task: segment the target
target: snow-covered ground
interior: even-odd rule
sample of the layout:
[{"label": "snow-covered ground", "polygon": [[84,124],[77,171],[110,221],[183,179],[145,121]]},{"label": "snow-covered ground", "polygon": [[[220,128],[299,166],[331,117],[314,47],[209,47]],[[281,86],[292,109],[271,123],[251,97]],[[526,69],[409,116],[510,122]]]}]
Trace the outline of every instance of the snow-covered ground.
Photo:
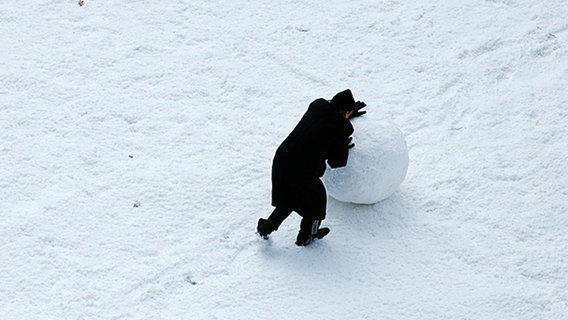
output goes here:
[{"label": "snow-covered ground", "polygon": [[[568,319],[568,3],[564,0],[475,0],[471,1],[325,0],[260,0],[94,1],[33,1],[3,0],[0,4],[0,311],[4,319]],[[270,167],[273,153],[314,98],[328,98],[347,87],[368,104],[368,115],[393,122],[403,131],[409,148],[410,165],[404,182],[393,196],[375,205],[359,206],[329,200],[327,225],[333,233],[308,248],[294,246],[299,218],[294,214],[267,243],[255,236],[256,219],[270,214]]]}]

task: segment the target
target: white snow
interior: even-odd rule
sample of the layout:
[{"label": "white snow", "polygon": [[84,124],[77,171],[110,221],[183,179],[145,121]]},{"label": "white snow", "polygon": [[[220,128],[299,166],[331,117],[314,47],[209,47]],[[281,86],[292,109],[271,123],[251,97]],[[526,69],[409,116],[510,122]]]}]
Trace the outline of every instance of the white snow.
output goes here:
[{"label": "white snow", "polygon": [[323,180],[329,195],[339,201],[358,204],[374,204],[387,198],[393,194],[404,180],[407,172],[409,159],[407,145],[403,134],[393,123],[380,119],[372,115],[351,119],[355,130],[352,136],[352,142],[356,145],[349,150],[348,164],[344,167],[326,170]]},{"label": "white snow", "polygon": [[[386,1],[382,0],[274,1],[251,0],[105,1],[28,1],[3,0],[0,7],[0,318],[7,319],[338,319],[564,319],[568,313],[568,191],[568,6],[565,0]],[[368,112],[397,125],[407,139],[410,165],[405,180],[391,197],[375,205],[360,206],[329,199],[327,225],[331,235],[307,248],[294,246],[299,219],[293,214],[267,243],[254,234],[257,219],[270,213],[270,169],[273,153],[315,98],[329,98],[344,88],[352,88],[357,99],[368,103]]]}]

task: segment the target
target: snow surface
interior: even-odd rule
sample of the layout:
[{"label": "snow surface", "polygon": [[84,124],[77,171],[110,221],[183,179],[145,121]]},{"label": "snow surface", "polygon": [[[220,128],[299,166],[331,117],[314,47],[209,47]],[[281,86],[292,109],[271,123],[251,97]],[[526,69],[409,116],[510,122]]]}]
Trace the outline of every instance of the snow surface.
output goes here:
[{"label": "snow surface", "polygon": [[[2,319],[334,319],[567,319],[568,309],[568,33],[568,3],[564,0],[388,1],[384,0],[268,1],[259,0],[97,1],[28,1],[5,0],[0,3],[0,304]],[[326,97],[350,87],[370,112],[394,123],[405,133],[411,162],[406,179],[393,196],[373,206],[349,205],[329,199],[326,223],[333,233],[310,247],[298,248],[293,244],[299,219],[293,214],[268,243],[255,236],[256,220],[270,212],[270,166],[274,151],[315,98]]]},{"label": "snow surface", "polygon": [[333,169],[328,167],[322,179],[329,195],[339,201],[358,204],[374,204],[386,199],[393,194],[404,180],[408,169],[409,159],[407,145],[403,134],[395,125],[387,121],[379,121],[372,115],[351,119],[355,130],[352,136],[354,147],[350,148],[348,163],[345,167]]}]

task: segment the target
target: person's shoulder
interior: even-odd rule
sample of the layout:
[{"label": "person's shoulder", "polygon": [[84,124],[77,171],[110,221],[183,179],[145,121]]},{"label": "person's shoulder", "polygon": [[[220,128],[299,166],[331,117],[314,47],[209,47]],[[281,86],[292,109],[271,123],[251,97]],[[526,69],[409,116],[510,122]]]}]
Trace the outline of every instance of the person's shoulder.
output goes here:
[{"label": "person's shoulder", "polygon": [[329,114],[332,110],[331,105],[329,101],[322,98],[319,98],[310,103],[310,104],[308,108],[308,112],[311,114],[316,114],[320,116],[325,114]]},{"label": "person's shoulder", "polygon": [[323,98],[317,98],[319,99],[315,99],[312,103],[323,104],[330,104],[330,101],[327,100]]},{"label": "person's shoulder", "polygon": [[315,107],[328,107],[330,103],[329,101],[324,99],[325,98],[319,98],[310,103],[310,107],[314,106]]}]

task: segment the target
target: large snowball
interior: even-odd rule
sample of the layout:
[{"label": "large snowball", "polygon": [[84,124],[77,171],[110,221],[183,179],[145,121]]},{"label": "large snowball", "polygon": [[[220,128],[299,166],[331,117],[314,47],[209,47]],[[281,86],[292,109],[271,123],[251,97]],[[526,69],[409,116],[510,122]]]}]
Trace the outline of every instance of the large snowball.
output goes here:
[{"label": "large snowball", "polygon": [[374,119],[368,116],[354,118],[352,123],[355,129],[353,136],[354,147],[350,149],[348,163],[346,167],[335,169],[328,168],[323,178],[328,194],[339,201],[360,204],[374,204],[391,196],[403,181],[406,175],[409,161],[407,145],[402,132],[394,125],[388,122]]}]

